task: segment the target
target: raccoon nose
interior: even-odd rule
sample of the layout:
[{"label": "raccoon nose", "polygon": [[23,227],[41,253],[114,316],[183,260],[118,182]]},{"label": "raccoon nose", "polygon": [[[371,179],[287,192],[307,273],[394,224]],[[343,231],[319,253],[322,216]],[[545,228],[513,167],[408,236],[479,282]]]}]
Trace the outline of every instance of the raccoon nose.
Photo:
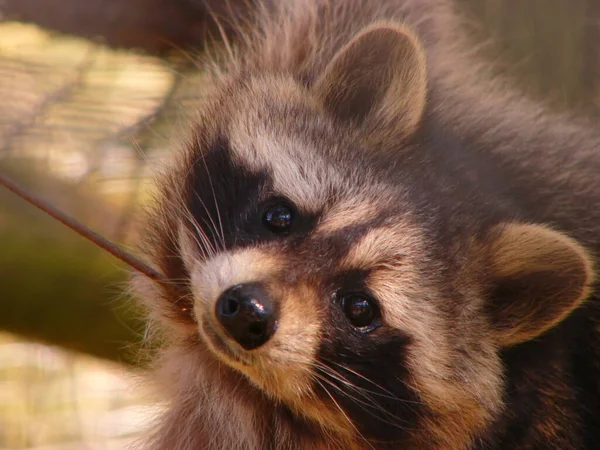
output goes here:
[{"label": "raccoon nose", "polygon": [[216,304],[216,314],[219,321],[230,336],[246,350],[252,350],[266,343],[274,333],[277,327],[277,312],[265,289],[258,284],[236,285],[222,293]]}]

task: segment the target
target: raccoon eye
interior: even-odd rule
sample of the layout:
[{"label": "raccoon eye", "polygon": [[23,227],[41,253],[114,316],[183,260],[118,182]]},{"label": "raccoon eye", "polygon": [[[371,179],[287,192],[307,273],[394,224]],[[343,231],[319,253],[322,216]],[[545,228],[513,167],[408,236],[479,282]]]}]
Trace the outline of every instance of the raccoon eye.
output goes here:
[{"label": "raccoon eye", "polygon": [[283,204],[277,204],[267,208],[263,214],[263,222],[266,227],[273,232],[276,233],[287,231],[291,226],[293,217],[291,209]]},{"label": "raccoon eye", "polygon": [[372,331],[374,323],[378,317],[378,312],[377,307],[373,300],[366,296],[355,294],[345,296],[341,300],[341,306],[347,318],[354,327],[361,328],[371,327],[364,331]]}]

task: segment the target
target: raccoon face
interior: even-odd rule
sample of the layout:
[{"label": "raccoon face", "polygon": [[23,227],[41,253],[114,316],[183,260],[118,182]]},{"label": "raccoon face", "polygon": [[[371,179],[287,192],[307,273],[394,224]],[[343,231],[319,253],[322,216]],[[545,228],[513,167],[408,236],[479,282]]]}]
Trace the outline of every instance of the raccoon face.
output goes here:
[{"label": "raccoon face", "polygon": [[[212,359],[224,364],[234,373],[240,373],[265,396],[285,405],[295,417],[303,417],[351,442],[389,442],[462,448],[502,410],[503,371],[499,351],[504,347],[533,338],[559,322],[586,297],[592,276],[591,263],[584,249],[566,236],[539,225],[497,224],[483,236],[456,240],[446,252],[451,260],[439,258],[439,242],[420,219],[410,186],[392,180],[385,153],[412,134],[422,117],[426,98],[426,71],[422,49],[409,30],[394,24],[377,24],[358,34],[307,87],[283,76],[240,76],[225,86],[206,107],[188,151],[169,177],[170,193],[156,217],[171,233],[155,246],[162,253],[157,262],[171,278],[182,278],[190,292],[192,315],[184,333],[198,335],[211,356],[203,363],[209,368]],[[225,371],[214,383],[227,383]]]}]

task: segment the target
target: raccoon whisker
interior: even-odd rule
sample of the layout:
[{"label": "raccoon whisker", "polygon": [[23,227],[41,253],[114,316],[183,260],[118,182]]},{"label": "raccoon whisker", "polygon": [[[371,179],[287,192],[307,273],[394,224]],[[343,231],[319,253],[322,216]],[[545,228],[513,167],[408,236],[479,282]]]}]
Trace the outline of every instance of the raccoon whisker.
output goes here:
[{"label": "raccoon whisker", "polygon": [[[400,400],[398,397],[381,386],[364,376],[357,372],[347,368],[344,366],[336,363],[332,361],[326,361],[329,363],[335,364],[341,368],[350,372],[373,385],[378,388],[382,390],[385,394],[380,393],[361,387],[360,389],[364,391],[380,397],[386,398],[394,400]],[[354,386],[354,384],[348,380],[338,371],[335,371],[333,368],[329,367],[328,368],[341,377],[342,377],[350,384]]]},{"label": "raccoon whisker", "polygon": [[[324,434],[328,439],[330,443],[335,444],[337,449],[343,450],[345,449],[341,445],[336,443],[337,439],[336,438],[335,432],[328,427],[322,423],[317,423]],[[306,394],[310,399],[315,401],[319,401],[321,400],[313,388]],[[311,374],[312,376],[316,376],[316,374]]]},{"label": "raccoon whisker", "polygon": [[[389,398],[396,399],[398,398],[391,392],[382,386],[376,383],[367,377],[352,369],[344,365],[328,359],[323,359],[329,364],[333,364],[346,371],[351,373],[369,383],[377,388],[381,390],[390,396]],[[373,392],[374,394],[382,396],[384,395]]]},{"label": "raccoon whisker", "polygon": [[[327,365],[320,362],[310,362],[309,364],[312,368],[316,370],[315,374],[320,375],[318,371],[322,371],[327,375],[333,378],[351,388],[358,391],[363,395],[365,395],[364,392],[372,393],[381,397],[388,398],[395,400],[401,400],[396,397],[392,395],[388,396],[377,393],[356,385],[346,378],[340,373],[331,367]],[[299,363],[304,363],[299,361],[295,361]],[[371,398],[368,399],[372,400]]]},{"label": "raccoon whisker", "polygon": [[[220,236],[223,251],[226,246],[225,241],[223,225],[222,219],[219,206],[217,199],[216,194],[210,173],[205,157],[204,152],[201,152],[201,156],[202,160],[212,193],[215,208],[217,213],[217,217],[219,222]],[[209,217],[212,223],[212,218],[209,213]],[[215,225],[215,232],[217,231]]]},{"label": "raccoon whisker", "polygon": [[[203,235],[206,240],[206,245],[209,247],[211,255],[213,256],[217,254],[217,249],[213,239],[205,232],[207,231],[203,231]],[[212,237],[215,239],[216,235],[211,226],[206,220],[205,218],[202,218],[202,222],[211,233]]]},{"label": "raccoon whisker", "polygon": [[[200,227],[196,220],[189,213],[188,219],[196,231],[197,234],[193,237],[196,243],[201,250],[204,257],[206,260],[210,257],[215,257],[216,251],[210,239],[202,227]],[[203,221],[206,226],[206,222],[203,219]]]},{"label": "raccoon whisker", "polygon": [[[206,213],[210,222],[210,225],[204,218],[203,221],[215,239],[212,248],[216,254],[216,244],[220,242],[218,242],[220,239],[221,250],[225,250],[225,244],[223,234],[219,234],[216,224],[208,208],[198,193],[195,193],[196,197],[200,202]],[[219,222],[220,220],[220,214],[219,216]],[[218,208],[217,211],[218,214]]]},{"label": "raccoon whisker", "polygon": [[[405,422],[405,420],[387,411],[371,398],[358,390],[357,393],[362,394],[366,400],[370,400],[372,404],[357,398],[345,391],[339,386],[323,377],[319,376],[320,379],[337,390],[345,396],[353,401],[364,411],[378,420],[398,429],[405,431],[409,431],[410,429],[399,424],[396,421]],[[375,414],[374,411],[378,411],[390,417],[389,420]]]},{"label": "raccoon whisker", "polygon": [[[334,433],[328,428],[324,425],[321,424],[321,428],[325,433],[330,438],[332,442],[335,442]],[[323,390],[327,391],[327,390],[323,385],[319,383],[323,389]],[[337,448],[343,448],[338,445]],[[327,380],[323,380],[321,381],[325,381]],[[315,380],[315,381],[319,382],[316,380]]]},{"label": "raccoon whisker", "polygon": [[[364,411],[384,422],[399,429],[406,430],[406,428],[399,425],[397,423],[386,420],[374,414],[372,410],[376,410],[388,416],[391,420],[403,422],[405,420],[386,410],[374,399],[365,392],[371,392],[355,385],[349,381],[334,375],[334,374],[339,375],[332,369],[326,366],[320,369],[328,369],[334,372],[326,374],[341,382],[368,401],[373,403],[368,403],[355,397],[348,392],[344,391],[341,387],[321,376],[322,380],[327,382],[356,403],[368,407],[369,409],[362,406],[361,407]],[[404,400],[396,397],[392,399],[405,403]],[[409,404],[413,402],[405,402]]]},{"label": "raccoon whisker", "polygon": [[208,259],[210,255],[208,248],[207,238],[205,236],[203,231],[201,231],[199,227],[191,219],[187,219],[192,223],[197,232],[197,235],[190,233],[190,235],[194,241],[194,242],[200,250],[204,259]]},{"label": "raccoon whisker", "polygon": [[315,380],[322,388],[332,401],[337,408],[347,421],[349,424],[355,431],[360,438],[363,439],[368,446],[375,450],[371,443],[362,435],[356,426],[352,421],[347,415],[331,393],[323,383],[321,383],[320,377],[316,377]]},{"label": "raccoon whisker", "polygon": [[347,387],[353,390],[357,393],[363,396],[365,399],[373,402],[373,405],[370,405],[359,399],[351,395],[340,387],[327,378],[319,374],[317,374],[321,379],[329,384],[338,390],[346,396],[354,400],[359,403],[364,404],[371,407],[376,405],[375,401],[359,387],[354,385],[349,381],[342,378],[333,371],[330,372],[323,369],[327,368],[318,368],[321,370],[328,376],[342,383]]},{"label": "raccoon whisker", "polygon": [[372,397],[367,394],[377,395],[377,396],[394,400],[402,400],[400,398],[384,395],[382,395],[364,388],[356,385],[346,378],[343,375],[331,368],[326,366],[319,367],[319,369],[324,371],[327,375],[342,383],[349,388],[353,390],[369,400],[374,401]]},{"label": "raccoon whisker", "polygon": [[[210,252],[211,256],[215,254],[216,252],[214,245],[205,230],[201,226],[196,219],[187,205],[184,205],[183,208],[179,208],[180,211],[189,222],[193,226],[197,233],[198,237],[202,238],[206,246],[206,250]],[[203,222],[214,237],[214,232],[213,232],[209,223],[203,218]],[[208,211],[205,206],[200,197],[198,198],[208,214]]]},{"label": "raccoon whisker", "polygon": [[[369,391],[376,395],[396,400],[398,397],[388,390],[382,386],[376,383],[367,377],[352,369],[348,367],[331,360],[326,360],[327,363],[333,364],[353,374],[367,382],[389,395],[387,396],[373,391]],[[423,405],[424,403],[420,401],[415,401],[411,400],[401,399],[404,403],[412,403],[418,405]],[[405,380],[398,379],[398,381],[403,384],[410,389],[412,387],[407,384]]]},{"label": "raccoon whisker", "polygon": [[207,238],[204,232],[198,225],[194,219],[190,217],[187,212],[179,210],[185,220],[191,224],[195,228],[196,234],[189,232],[187,236],[191,237],[196,245],[200,250],[204,259],[208,259],[211,253],[209,243]]},{"label": "raccoon whisker", "polygon": [[[405,404],[423,405],[423,402],[407,400],[398,397],[390,393],[390,395],[384,395],[356,385],[332,368],[322,364],[319,367],[315,365],[316,368],[323,370],[326,374],[339,381],[345,384],[346,387],[351,389],[355,392],[373,403],[373,405],[368,405],[378,409],[394,419],[402,421],[402,419],[381,408],[376,400],[367,394],[372,394],[384,398],[401,402]],[[368,381],[371,380],[364,378]]]},{"label": "raccoon whisker", "polygon": [[[201,249],[205,258],[212,257],[216,254],[216,250],[213,244],[210,239],[206,233],[199,225],[197,221],[193,216],[191,212],[187,206],[183,206],[183,211],[180,207],[179,209],[181,213],[189,222],[194,228],[198,236],[193,236],[194,239],[199,248]],[[198,238],[202,239],[202,243],[198,242]],[[208,226],[208,224],[204,223]]]},{"label": "raccoon whisker", "polygon": [[[212,242],[220,238],[222,242],[222,249],[225,249],[223,233],[219,236],[216,225],[210,212],[206,205],[198,193],[194,192],[210,221],[210,225],[204,217],[202,221],[211,234],[213,239],[210,238],[205,231],[198,228],[199,224],[189,208],[188,204],[184,201],[183,205],[184,212],[176,203],[175,208],[188,219],[202,238],[206,237],[206,247],[209,252],[210,256],[214,256],[217,253],[215,244]],[[196,164],[191,164],[186,176],[190,175],[192,168],[196,167]],[[214,190],[209,174],[209,179],[214,196]],[[218,214],[218,206],[215,198],[215,204]],[[206,168],[206,163],[202,154],[202,156],[205,168]]]}]

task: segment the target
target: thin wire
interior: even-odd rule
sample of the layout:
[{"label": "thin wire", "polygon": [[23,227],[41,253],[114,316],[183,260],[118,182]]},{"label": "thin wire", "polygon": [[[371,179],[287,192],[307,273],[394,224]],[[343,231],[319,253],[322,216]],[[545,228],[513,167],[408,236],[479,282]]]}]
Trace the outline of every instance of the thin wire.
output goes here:
[{"label": "thin wire", "polygon": [[53,206],[49,203],[39,198],[4,175],[0,172],[0,184],[30,204],[39,209],[85,238],[92,242],[129,266],[141,273],[165,286],[169,286],[168,280],[160,273],[142,261],[127,252],[99,234]]}]

